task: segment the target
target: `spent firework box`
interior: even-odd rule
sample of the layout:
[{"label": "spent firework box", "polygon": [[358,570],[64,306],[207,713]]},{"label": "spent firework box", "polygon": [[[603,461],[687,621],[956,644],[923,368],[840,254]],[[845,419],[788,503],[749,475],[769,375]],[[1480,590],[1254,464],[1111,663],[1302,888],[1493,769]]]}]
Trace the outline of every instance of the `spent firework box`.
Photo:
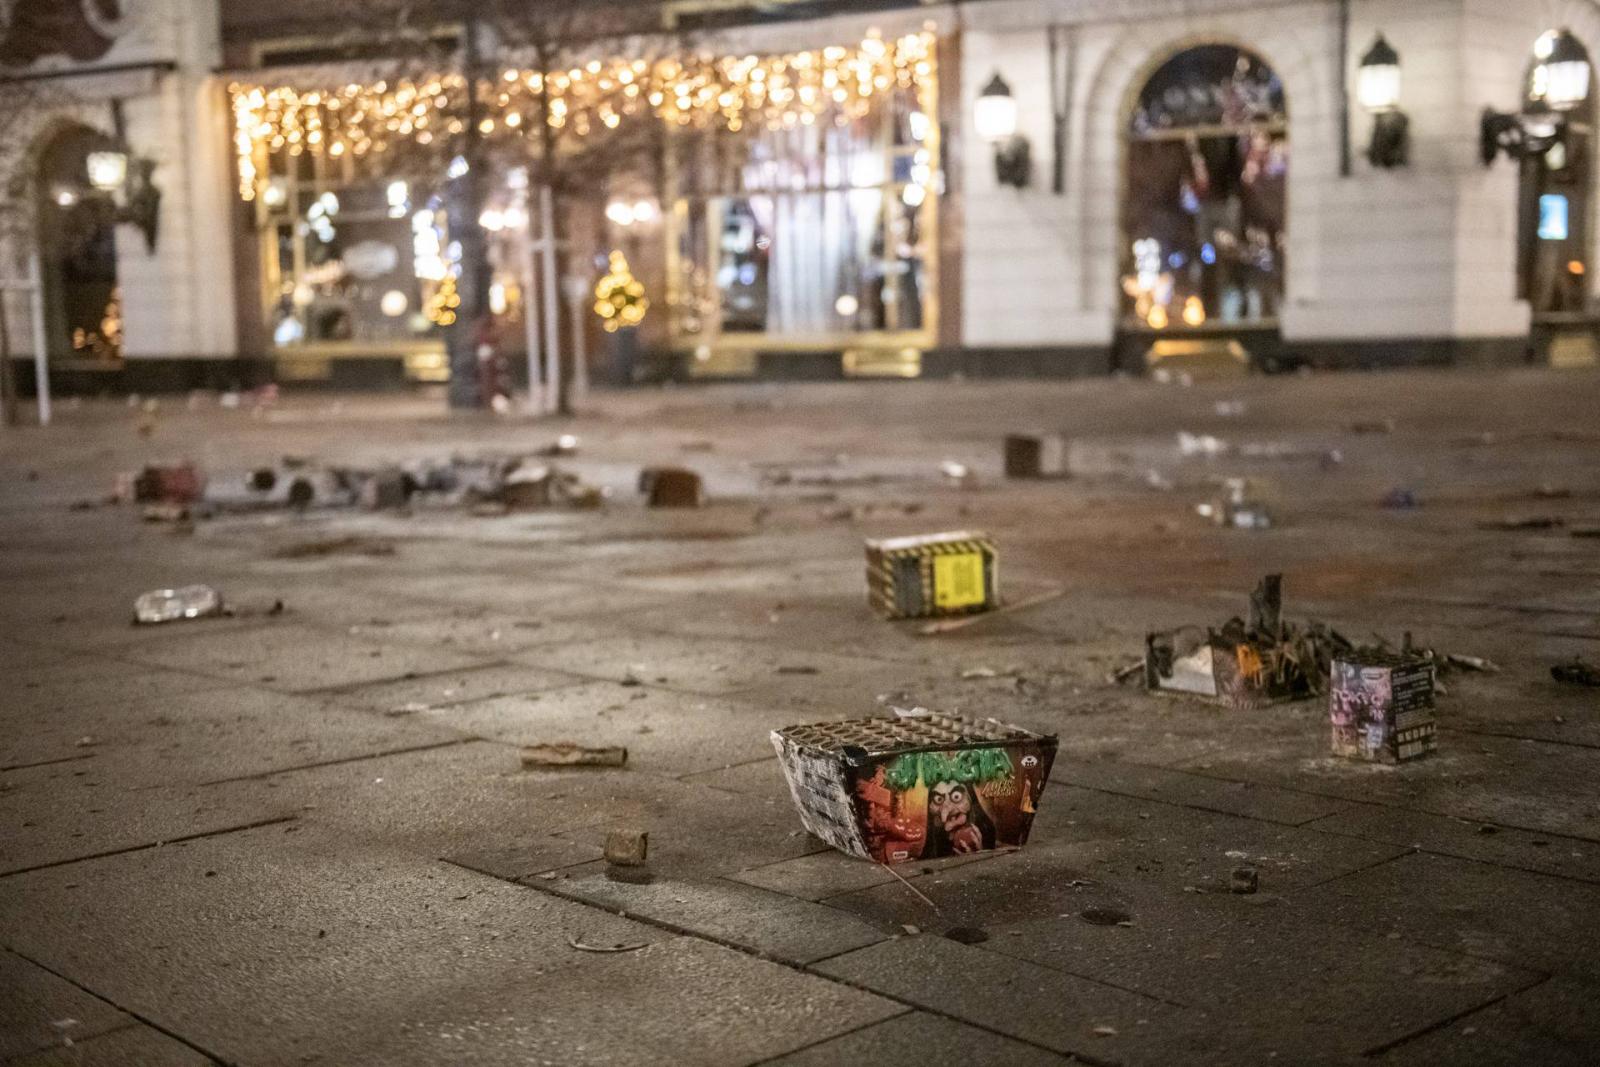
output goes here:
[{"label": "spent firework box", "polygon": [[1057,738],[995,721],[920,712],[892,719],[874,718],[790,726],[771,735],[802,823],[810,833],[851,856],[892,864],[1024,845],[1056,753]]},{"label": "spent firework box", "polygon": [[997,555],[992,541],[985,533],[968,530],[865,541],[869,603],[884,618],[895,619],[968,614],[986,611],[998,606]]},{"label": "spent firework box", "polygon": [[1145,681],[1147,690],[1186,693],[1209,698],[1240,709],[1303,698],[1312,694],[1310,679],[1302,673],[1269,670],[1268,662],[1274,658],[1270,647],[1261,641],[1237,635],[1231,636],[1190,627],[1146,634]]},{"label": "spent firework box", "polygon": [[1332,749],[1334,755],[1390,763],[1419,758],[1436,750],[1437,743],[1434,704],[1434,669],[1425,659],[1397,654],[1368,653],[1334,659],[1331,669],[1329,700]]}]

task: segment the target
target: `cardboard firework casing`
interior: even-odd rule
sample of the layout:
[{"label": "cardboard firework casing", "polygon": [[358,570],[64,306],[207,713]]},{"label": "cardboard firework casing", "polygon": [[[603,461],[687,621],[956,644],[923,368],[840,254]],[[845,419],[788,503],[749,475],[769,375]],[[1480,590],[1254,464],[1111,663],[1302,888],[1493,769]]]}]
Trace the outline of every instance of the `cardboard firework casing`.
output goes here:
[{"label": "cardboard firework casing", "polygon": [[959,531],[870,541],[865,542],[869,603],[880,615],[890,619],[970,614],[990,610],[999,605],[996,549],[986,533]]},{"label": "cardboard firework casing", "polygon": [[1024,845],[1057,749],[1057,739],[991,720],[982,721],[931,713],[895,719],[865,719],[791,726],[771,734],[802,822],[809,832],[848,855],[890,864]]},{"label": "cardboard firework casing", "polygon": [[1418,758],[1437,750],[1432,665],[1423,659],[1401,655],[1374,653],[1335,659],[1331,669],[1329,702],[1332,750],[1335,755],[1391,763]]},{"label": "cardboard firework casing", "polygon": [[1247,639],[1234,641],[1192,627],[1178,630],[1149,633],[1146,638],[1145,683],[1148,690],[1186,693],[1211,698],[1241,708],[1304,698],[1312,694],[1306,678],[1298,678],[1291,682],[1280,681],[1265,668],[1270,652],[1260,642]]},{"label": "cardboard firework casing", "polygon": [[1004,437],[1003,450],[1004,471],[1008,478],[1035,478],[1063,475],[1066,471],[1066,447],[1063,438],[1058,435],[1043,435],[1011,434]]}]

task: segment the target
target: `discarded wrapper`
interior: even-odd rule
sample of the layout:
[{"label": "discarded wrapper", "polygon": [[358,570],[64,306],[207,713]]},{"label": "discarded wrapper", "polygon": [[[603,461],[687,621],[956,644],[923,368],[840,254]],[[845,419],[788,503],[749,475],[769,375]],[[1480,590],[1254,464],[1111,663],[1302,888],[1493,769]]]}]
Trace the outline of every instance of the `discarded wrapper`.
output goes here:
[{"label": "discarded wrapper", "polygon": [[997,555],[993,542],[982,532],[959,531],[869,541],[865,543],[869,603],[881,615],[889,619],[971,614],[990,610],[1000,605],[997,580]]},{"label": "discarded wrapper", "polygon": [[140,624],[156,624],[222,614],[223,604],[221,595],[211,587],[197,584],[179,588],[154,590],[137,597],[134,607],[135,621]]},{"label": "discarded wrapper", "polygon": [[1435,751],[1437,742],[1434,706],[1434,666],[1420,657],[1366,651],[1335,659],[1331,668],[1329,706],[1334,755],[1390,763],[1417,758]]},{"label": "discarded wrapper", "polygon": [[521,763],[525,767],[582,766],[599,766],[620,767],[625,765],[627,760],[627,748],[619,746],[590,747],[569,743],[552,743],[523,746],[521,750]]},{"label": "discarded wrapper", "polygon": [[817,837],[851,856],[891,864],[1024,845],[1055,756],[1058,739],[999,722],[923,712],[896,719],[875,718],[790,726],[771,735],[803,825]]}]

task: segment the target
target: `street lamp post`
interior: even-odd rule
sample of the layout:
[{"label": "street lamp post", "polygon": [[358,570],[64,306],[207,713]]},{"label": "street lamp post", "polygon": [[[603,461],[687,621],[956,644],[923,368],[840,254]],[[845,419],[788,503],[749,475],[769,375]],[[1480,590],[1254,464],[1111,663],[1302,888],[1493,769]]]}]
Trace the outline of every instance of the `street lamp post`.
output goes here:
[{"label": "street lamp post", "polygon": [[1375,167],[1386,169],[1406,165],[1409,154],[1409,118],[1400,108],[1402,79],[1399,55],[1380,33],[1360,61],[1357,83],[1357,97],[1362,106],[1373,116],[1374,126],[1367,153],[1368,160]]},{"label": "street lamp post", "polygon": [[978,136],[993,145],[997,182],[1020,189],[1028,186],[1031,175],[1031,155],[1029,141],[1017,132],[1018,108],[1009,85],[997,71],[980,93],[974,104],[973,119],[974,129]]},{"label": "street lamp post", "polygon": [[1484,166],[1490,165],[1501,152],[1516,159],[1542,156],[1565,137],[1568,125],[1568,113],[1588,98],[1591,66],[1586,50],[1570,31],[1564,28],[1541,37],[1535,47],[1536,64],[1531,73],[1528,105],[1519,113],[1502,113],[1488,107],[1484,110],[1480,123],[1480,151]]}]

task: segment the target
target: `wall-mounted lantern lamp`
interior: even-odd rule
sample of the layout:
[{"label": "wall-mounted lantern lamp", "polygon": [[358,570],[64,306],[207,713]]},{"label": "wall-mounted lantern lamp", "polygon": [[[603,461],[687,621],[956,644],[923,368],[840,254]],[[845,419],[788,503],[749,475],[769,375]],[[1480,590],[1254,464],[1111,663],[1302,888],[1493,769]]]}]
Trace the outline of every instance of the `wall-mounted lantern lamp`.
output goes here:
[{"label": "wall-mounted lantern lamp", "polygon": [[1401,89],[1401,70],[1398,54],[1380,33],[1362,58],[1358,69],[1357,94],[1359,102],[1373,116],[1374,126],[1366,157],[1374,167],[1391,168],[1406,165],[1409,153],[1408,116],[1400,109]]},{"label": "wall-mounted lantern lamp", "polygon": [[112,222],[136,225],[145,238],[147,249],[153,252],[156,244],[161,193],[152,180],[155,164],[151,160],[131,156],[119,148],[88,152],[85,167],[85,177],[90,188],[103,195],[108,202]]},{"label": "wall-mounted lantern lamp", "polygon": [[1481,158],[1487,167],[1501,151],[1511,158],[1541,157],[1564,138],[1568,122],[1567,113],[1588,98],[1591,67],[1586,50],[1567,29],[1543,35],[1535,45],[1536,64],[1532,71],[1527,105],[1521,113],[1502,113],[1487,107],[1482,115],[1480,133]]},{"label": "wall-mounted lantern lamp", "polygon": [[1017,105],[1009,86],[997,72],[979,94],[974,106],[974,128],[977,135],[994,146],[997,182],[1021,189],[1029,184],[1031,167],[1030,146],[1026,138],[1017,133]]}]

